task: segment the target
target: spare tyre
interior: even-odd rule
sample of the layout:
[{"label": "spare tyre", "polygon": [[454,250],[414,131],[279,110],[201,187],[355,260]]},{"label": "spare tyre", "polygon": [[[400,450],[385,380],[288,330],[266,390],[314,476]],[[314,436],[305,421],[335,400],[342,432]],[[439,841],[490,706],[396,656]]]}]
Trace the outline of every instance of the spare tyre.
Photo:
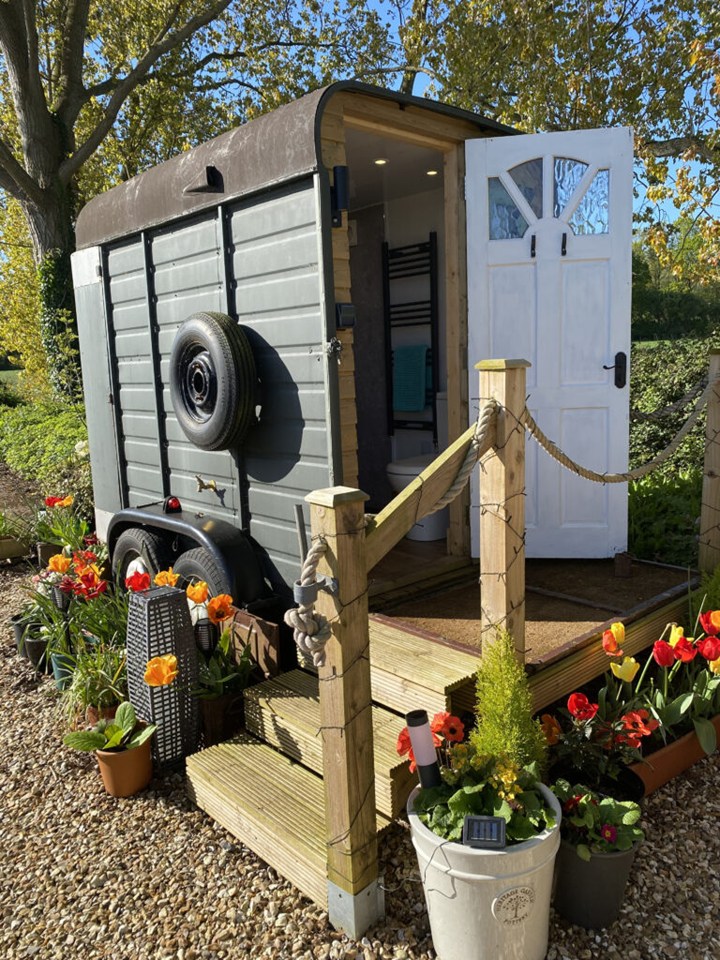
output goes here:
[{"label": "spare tyre", "polygon": [[248,339],[238,324],[225,314],[208,312],[194,314],[181,324],[174,341],[170,357],[170,388],[172,404],[181,429],[194,445],[204,450],[223,450],[239,446],[255,418],[255,401],[257,378],[255,363]]}]

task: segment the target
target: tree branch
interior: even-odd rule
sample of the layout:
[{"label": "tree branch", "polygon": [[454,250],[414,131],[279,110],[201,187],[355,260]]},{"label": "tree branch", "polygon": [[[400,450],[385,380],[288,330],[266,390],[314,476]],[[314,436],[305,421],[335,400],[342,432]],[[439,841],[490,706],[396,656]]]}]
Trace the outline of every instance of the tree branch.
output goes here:
[{"label": "tree branch", "polygon": [[705,137],[691,134],[656,141],[646,140],[641,142],[641,146],[653,156],[660,158],[677,158],[689,151],[693,151],[699,158],[709,163],[717,163],[720,159],[720,148],[710,148],[707,144]]},{"label": "tree branch", "polygon": [[161,39],[150,47],[134,68],[117,85],[104,111],[103,117],[80,147],[60,165],[59,178],[66,185],[82,165],[96,150],[112,127],[124,102],[161,57],[180,46],[192,35],[220,15],[227,7],[232,0],[217,0],[208,10],[192,18],[183,26],[173,32],[168,32],[168,25],[160,32]]},{"label": "tree branch", "polygon": [[21,200],[31,200],[37,202],[42,198],[42,192],[39,186],[16,159],[11,149],[5,141],[0,138],[0,186],[16,199]]}]

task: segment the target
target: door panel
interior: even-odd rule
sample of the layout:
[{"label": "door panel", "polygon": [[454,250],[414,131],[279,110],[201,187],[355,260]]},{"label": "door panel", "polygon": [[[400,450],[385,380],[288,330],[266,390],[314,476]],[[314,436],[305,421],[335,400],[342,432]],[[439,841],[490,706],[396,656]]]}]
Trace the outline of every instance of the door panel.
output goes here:
[{"label": "door panel", "polygon": [[[632,217],[632,133],[628,128],[519,136],[466,142],[470,398],[478,398],[475,362],[490,358],[525,358],[531,362],[527,380],[528,404],[543,431],[577,462],[600,472],[623,472],[628,466],[629,387],[616,388],[612,368],[617,351],[629,354]],[[581,479],[565,470],[528,438],[527,479],[527,553],[537,557],[604,557],[627,548],[627,492],[625,484],[605,486]],[[473,554],[478,555],[478,501],[475,483],[472,520]]]}]

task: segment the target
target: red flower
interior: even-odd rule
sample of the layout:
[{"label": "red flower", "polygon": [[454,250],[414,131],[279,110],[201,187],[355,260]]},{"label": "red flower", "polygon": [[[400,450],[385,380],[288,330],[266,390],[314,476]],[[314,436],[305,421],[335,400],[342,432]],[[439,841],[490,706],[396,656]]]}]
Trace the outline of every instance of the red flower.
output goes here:
[{"label": "red flower", "polygon": [[99,539],[94,532],[84,536],[83,541],[84,545],[89,547],[97,545],[100,543]]},{"label": "red flower", "polygon": [[617,839],[617,828],[609,824],[604,824],[600,830],[600,834],[601,838],[610,844],[614,844]]},{"label": "red flower", "polygon": [[720,610],[710,611],[700,614],[699,621],[704,633],[710,636],[716,636],[720,631]]},{"label": "red flower", "polygon": [[650,735],[653,731],[659,727],[659,721],[654,718],[651,719],[647,710],[643,709],[639,709],[634,711],[631,711],[621,717],[624,730],[629,731],[630,736],[636,738]]},{"label": "red flower", "polygon": [[404,727],[398,736],[396,747],[397,753],[401,756],[405,756],[407,753],[410,763],[410,772],[415,772],[416,768],[416,764],[414,755],[411,744],[408,728]]},{"label": "red flower", "polygon": [[702,639],[697,642],[697,649],[704,658],[709,661],[717,660],[720,656],[720,637],[716,636],[709,636]]},{"label": "red flower", "polygon": [[602,646],[608,656],[615,657],[620,657],[624,655],[624,651],[620,647],[616,634],[613,630],[609,629],[604,631],[602,639]]},{"label": "red flower", "polygon": [[654,644],[652,653],[653,657],[658,665],[665,668],[672,666],[675,661],[675,654],[674,649],[667,641],[659,640]]},{"label": "red flower", "polygon": [[581,795],[574,795],[567,800],[563,805],[562,809],[565,814],[569,815],[573,813],[577,808],[582,797]]},{"label": "red flower", "polygon": [[462,742],[464,735],[464,724],[456,717],[447,712],[440,712],[435,715],[431,723],[431,729],[436,746],[440,746],[439,737],[449,742]]},{"label": "red flower", "polygon": [[572,716],[579,720],[590,720],[595,716],[599,708],[598,703],[592,704],[584,694],[575,692],[569,696],[567,704],[567,708]]},{"label": "red flower", "polygon": [[151,582],[149,573],[136,570],[131,576],[125,580],[125,586],[133,592],[137,592],[146,590],[150,588]]},{"label": "red flower", "polygon": [[54,507],[61,503],[63,499],[62,497],[52,496],[47,496],[44,501],[46,506],[50,508]]},{"label": "red flower", "polygon": [[686,663],[692,661],[695,657],[697,653],[697,648],[684,636],[679,638],[673,648],[675,659]]}]

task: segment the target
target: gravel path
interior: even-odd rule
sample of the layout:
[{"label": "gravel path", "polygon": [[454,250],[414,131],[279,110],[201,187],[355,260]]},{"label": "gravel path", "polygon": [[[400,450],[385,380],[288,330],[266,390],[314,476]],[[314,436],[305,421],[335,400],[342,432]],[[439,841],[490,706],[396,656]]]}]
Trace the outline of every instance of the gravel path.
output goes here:
[{"label": "gravel path", "polygon": [[[150,788],[133,799],[115,800],[104,794],[93,758],[66,750],[60,743],[63,730],[51,681],[36,679],[27,664],[16,656],[7,618],[21,607],[27,570],[0,566],[0,960],[35,957],[39,960],[133,960],[266,957],[317,960],[333,958],[430,960],[434,957],[415,859],[406,827],[395,825],[380,843],[385,878],[387,918],[357,943],[330,929],[325,915],[186,799],[180,775],[154,780]],[[648,799],[644,824],[648,837],[638,853],[621,919],[606,931],[592,934],[552,918],[548,960],[651,960],[676,957],[685,960],[717,960],[720,956],[720,932],[716,923],[720,901],[720,760],[717,754]]]}]

